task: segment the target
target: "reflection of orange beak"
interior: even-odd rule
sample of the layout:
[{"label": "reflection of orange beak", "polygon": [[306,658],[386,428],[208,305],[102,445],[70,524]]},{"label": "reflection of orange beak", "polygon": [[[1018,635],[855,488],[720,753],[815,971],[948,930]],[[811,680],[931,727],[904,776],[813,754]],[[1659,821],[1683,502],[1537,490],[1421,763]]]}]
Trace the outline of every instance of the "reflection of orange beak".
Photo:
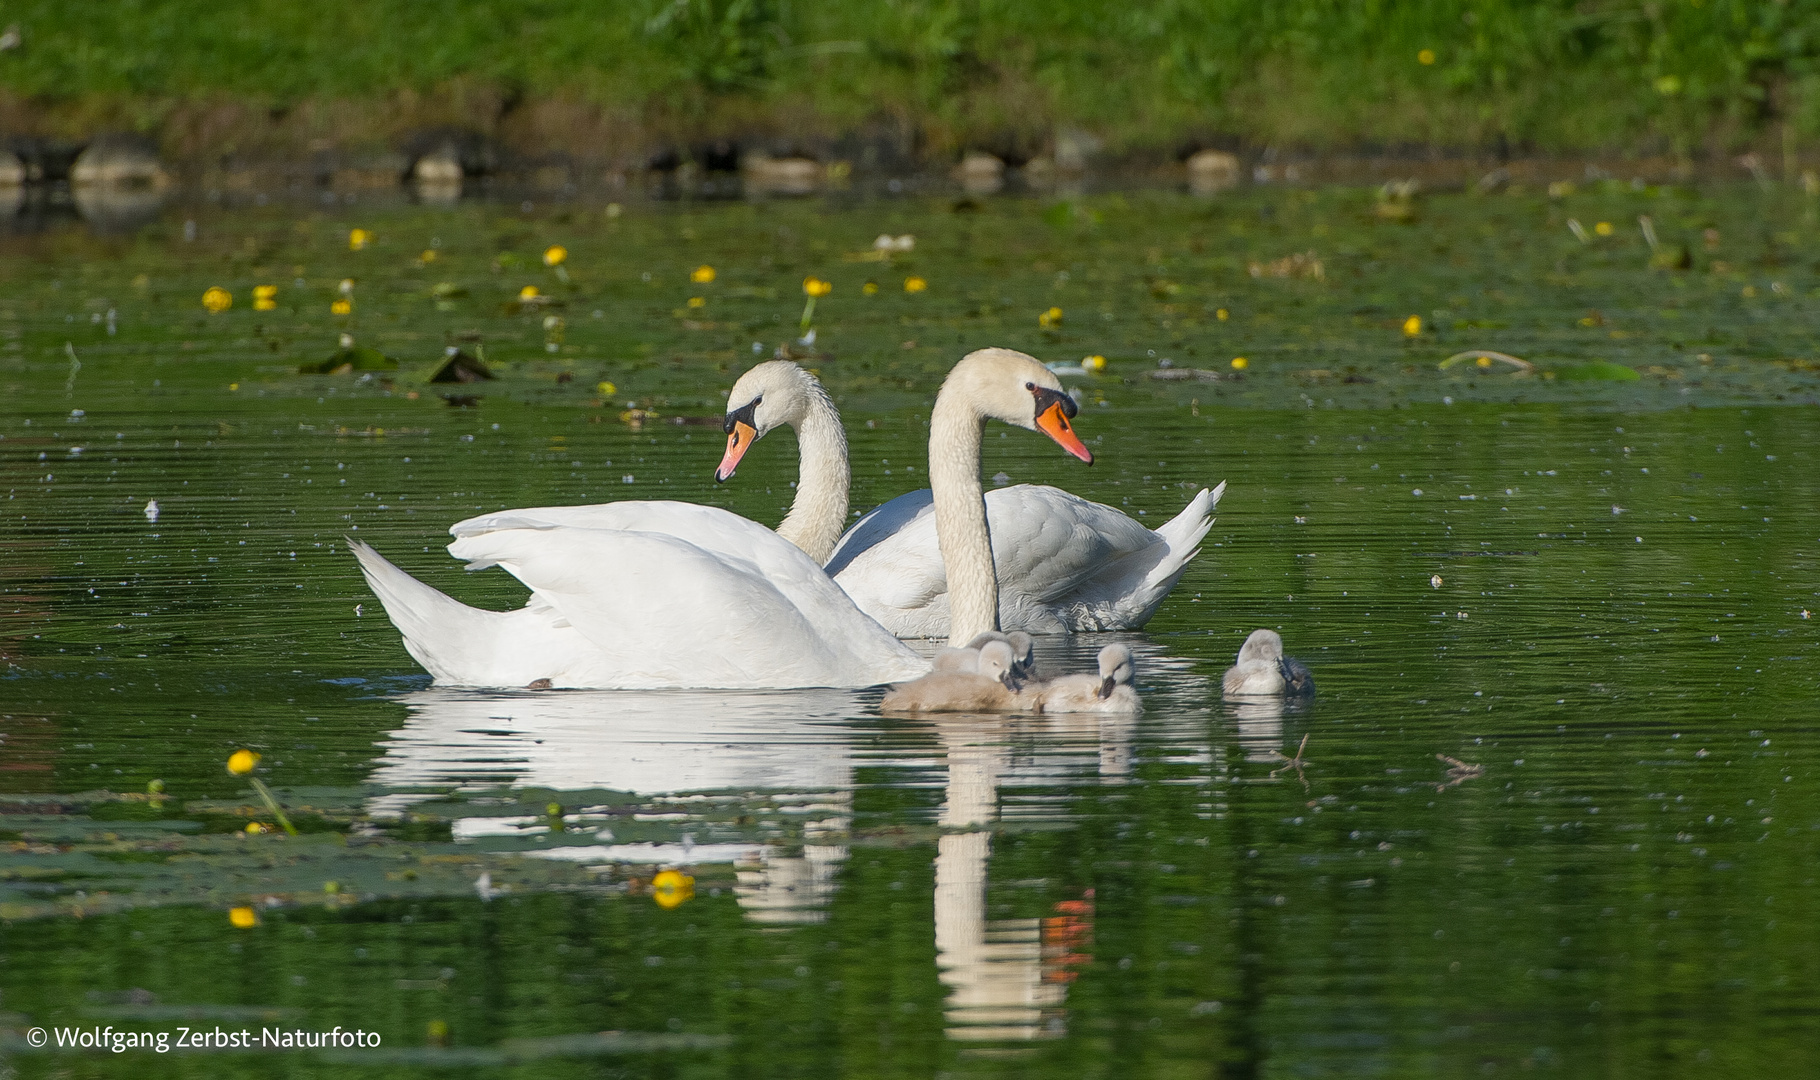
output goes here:
[{"label": "reflection of orange beak", "polygon": [[1037,417],[1037,426],[1062,447],[1084,462],[1091,464],[1093,460],[1092,454],[1074,432],[1067,417],[1063,411],[1062,405],[1058,402],[1047,409]]},{"label": "reflection of orange beak", "polygon": [[757,430],[752,426],[743,422],[735,422],[732,432],[728,436],[727,448],[715,475],[717,482],[724,482],[733,476],[739,462],[745,453],[754,443]]}]

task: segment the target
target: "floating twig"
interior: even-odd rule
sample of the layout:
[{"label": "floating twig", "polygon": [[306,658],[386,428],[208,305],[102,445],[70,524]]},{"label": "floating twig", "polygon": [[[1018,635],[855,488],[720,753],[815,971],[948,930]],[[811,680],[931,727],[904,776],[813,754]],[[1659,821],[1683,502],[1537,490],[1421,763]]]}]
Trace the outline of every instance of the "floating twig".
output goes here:
[{"label": "floating twig", "polygon": [[1449,765],[1446,783],[1437,785],[1437,791],[1444,791],[1449,787],[1456,786],[1467,780],[1484,776],[1484,766],[1474,763],[1468,763],[1444,754],[1437,753],[1435,758]]}]

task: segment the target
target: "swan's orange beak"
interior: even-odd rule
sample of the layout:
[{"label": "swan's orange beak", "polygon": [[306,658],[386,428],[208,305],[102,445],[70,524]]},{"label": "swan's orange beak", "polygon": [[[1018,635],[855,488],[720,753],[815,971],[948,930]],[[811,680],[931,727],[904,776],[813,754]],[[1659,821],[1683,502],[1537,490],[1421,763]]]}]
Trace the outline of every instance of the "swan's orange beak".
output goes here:
[{"label": "swan's orange beak", "polygon": [[717,483],[724,482],[733,476],[739,462],[748,449],[753,445],[757,433],[754,427],[742,421],[736,421],[730,430],[725,454],[715,473]]},{"label": "swan's orange beak", "polygon": [[1084,462],[1091,464],[1093,460],[1092,453],[1074,432],[1059,400],[1040,413],[1036,419],[1037,426],[1063,448]]}]

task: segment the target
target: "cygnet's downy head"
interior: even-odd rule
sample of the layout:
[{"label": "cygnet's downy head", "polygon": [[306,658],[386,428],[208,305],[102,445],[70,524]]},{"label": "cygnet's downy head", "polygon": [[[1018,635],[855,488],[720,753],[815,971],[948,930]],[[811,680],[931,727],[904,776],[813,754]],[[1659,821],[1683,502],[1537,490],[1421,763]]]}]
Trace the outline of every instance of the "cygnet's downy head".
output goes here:
[{"label": "cygnet's downy head", "polygon": [[1134,678],[1134,658],[1128,646],[1114,643],[1103,648],[1098,657],[1100,684],[1097,690],[1097,697],[1102,700],[1109,698],[1118,685],[1130,685]]},{"label": "cygnet's downy head", "polygon": [[997,641],[1009,645],[1013,655],[1011,673],[1014,680],[1022,680],[1030,674],[1034,660],[1034,639],[1029,633],[1019,630],[1008,633],[992,630],[982,632],[967,643],[964,649],[978,651],[990,642]]},{"label": "cygnet's downy head", "polygon": [[1004,348],[986,348],[968,354],[951,371],[938,398],[958,395],[981,418],[995,418],[1027,429],[1041,431],[1082,461],[1092,464],[1092,454],[1073,431],[1070,422],[1079,409],[1054,373],[1030,355]]},{"label": "cygnet's downy head", "polygon": [[1258,629],[1247,638],[1237,655],[1237,663],[1242,666],[1252,662],[1277,662],[1283,658],[1283,647],[1280,635],[1275,631],[1268,629]]},{"label": "cygnet's downy head", "polygon": [[728,436],[726,452],[715,474],[717,482],[723,482],[732,477],[740,460],[755,442],[779,426],[798,423],[807,415],[812,402],[818,397],[826,399],[826,391],[815,377],[790,360],[774,360],[759,364],[742,375],[730,392],[722,428]]},{"label": "cygnet's downy head", "polygon": [[1005,641],[994,640],[986,642],[980,649],[977,670],[978,674],[1010,686],[1012,668],[1015,662],[1015,655],[1010,645]]}]

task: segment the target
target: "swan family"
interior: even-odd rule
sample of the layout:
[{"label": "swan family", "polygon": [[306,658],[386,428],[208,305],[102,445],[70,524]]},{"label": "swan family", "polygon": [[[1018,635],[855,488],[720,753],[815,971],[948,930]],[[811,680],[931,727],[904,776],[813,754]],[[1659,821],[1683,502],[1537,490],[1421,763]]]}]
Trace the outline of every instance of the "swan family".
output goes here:
[{"label": "swan family", "polygon": [[[856,577],[852,591],[813,557],[830,547],[846,512],[847,466],[837,412],[806,371],[767,367],[763,391],[731,406],[725,477],[765,422],[778,423],[763,398],[808,400],[794,421],[805,442],[796,505],[777,532],[722,509],[675,501],[625,501],[601,505],[506,510],[457,522],[448,551],[474,569],[501,566],[530,589],[525,607],[499,613],[465,605],[404,572],[367,544],[350,543],[361,569],[413,657],[443,686],[625,689],[858,687],[915,680],[931,667],[853,596],[869,578]],[[871,575],[884,574],[883,551],[938,561],[939,570],[920,579],[924,632],[931,632],[937,609],[950,644],[959,646],[1001,626],[1001,579],[1013,610],[1050,613],[1031,630],[1072,629],[1055,611],[1124,612],[1123,618],[1147,618],[1192,557],[1218,492],[1203,492],[1171,526],[1153,533],[1115,511],[1060,493],[1043,505],[1062,508],[1061,538],[1049,537],[1051,575],[1033,588],[995,566],[990,514],[980,478],[980,449],[986,422],[992,420],[1043,433],[1085,463],[1093,456],[1071,428],[1077,406],[1051,371],[1027,354],[992,347],[967,354],[945,379],[931,415],[930,490],[899,530],[905,537],[873,555]],[[1023,518],[1031,546],[1041,542],[1042,520],[1006,516],[1004,528]],[[882,548],[876,513],[865,550]],[[1115,584],[1124,582],[1132,599],[1121,608]],[[887,592],[888,582],[874,576],[871,596]],[[840,452],[807,452],[812,439]],[[863,518],[848,540],[869,526]]]}]

